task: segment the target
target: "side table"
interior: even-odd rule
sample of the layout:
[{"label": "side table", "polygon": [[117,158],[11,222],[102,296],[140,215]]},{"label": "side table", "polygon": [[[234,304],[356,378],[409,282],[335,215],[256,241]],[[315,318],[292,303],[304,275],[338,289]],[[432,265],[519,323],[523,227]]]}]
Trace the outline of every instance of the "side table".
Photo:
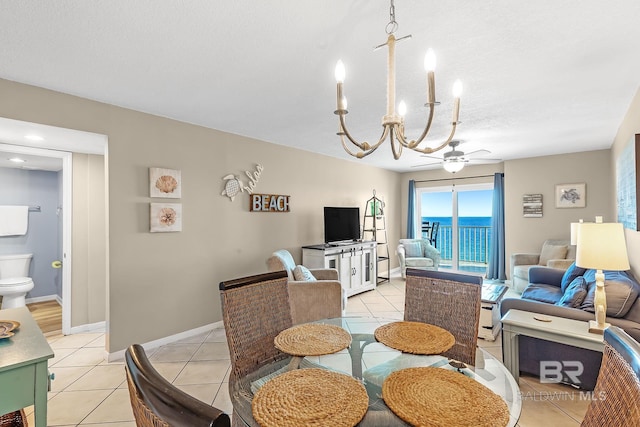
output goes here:
[{"label": "side table", "polygon": [[35,427],[45,427],[47,423],[47,395],[49,378],[47,365],[48,359],[54,357],[54,353],[29,311],[26,307],[0,310],[0,319],[18,321],[20,326],[12,337],[0,340],[0,415],[34,405]]},{"label": "side table", "polygon": [[494,284],[487,284],[482,286],[481,303],[481,309],[480,313],[478,337],[486,340],[493,341],[495,340],[500,330],[500,316],[499,303],[508,289],[506,286]]},{"label": "side table", "polygon": [[519,336],[522,335],[565,344],[581,348],[602,352],[604,351],[603,335],[588,332],[589,328],[588,322],[580,321],[559,317],[512,309],[508,311],[502,319],[503,362],[514,378],[519,382]]}]

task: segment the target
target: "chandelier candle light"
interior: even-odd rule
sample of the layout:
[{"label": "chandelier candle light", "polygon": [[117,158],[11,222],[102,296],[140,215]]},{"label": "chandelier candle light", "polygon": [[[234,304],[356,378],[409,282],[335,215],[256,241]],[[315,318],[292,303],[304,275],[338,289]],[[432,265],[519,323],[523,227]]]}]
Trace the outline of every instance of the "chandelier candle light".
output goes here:
[{"label": "chandelier candle light", "polygon": [[[462,91],[462,84],[459,79],[454,83],[453,90],[454,102],[451,131],[448,138],[442,143],[434,148],[428,147],[419,147],[429,132],[433,119],[435,106],[440,103],[435,100],[435,71],[436,59],[433,50],[429,49],[425,56],[424,64],[427,75],[427,101],[425,105],[429,108],[427,123],[423,132],[417,140],[407,140],[404,133],[404,116],[406,112],[406,104],[402,100],[398,106],[398,111],[395,110],[396,95],[395,90],[395,42],[412,37],[409,35],[396,39],[395,35],[398,25],[395,19],[395,12],[394,1],[391,0],[390,13],[390,20],[385,29],[388,36],[387,42],[376,47],[376,49],[386,45],[388,49],[387,72],[387,111],[382,120],[383,131],[378,142],[372,145],[365,141],[360,143],[351,136],[346,127],[347,101],[344,95],[343,85],[345,77],[345,68],[342,61],[338,61],[335,71],[335,75],[337,82],[337,109],[334,113],[339,116],[339,129],[338,133],[343,147],[348,154],[358,158],[362,158],[374,152],[384,141],[388,135],[394,159],[399,159],[404,147],[423,154],[430,154],[445,148],[453,138],[458,124],[459,114],[460,98]],[[360,150],[354,152],[348,148],[345,137]]]}]

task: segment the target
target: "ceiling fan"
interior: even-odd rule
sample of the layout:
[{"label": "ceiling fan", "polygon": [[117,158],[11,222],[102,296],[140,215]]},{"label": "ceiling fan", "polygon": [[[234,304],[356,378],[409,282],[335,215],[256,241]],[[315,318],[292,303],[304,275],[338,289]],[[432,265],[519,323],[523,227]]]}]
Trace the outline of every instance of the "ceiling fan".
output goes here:
[{"label": "ceiling fan", "polygon": [[451,151],[445,152],[442,157],[438,157],[429,155],[423,155],[420,157],[424,157],[438,160],[438,162],[424,163],[411,166],[414,167],[421,167],[440,163],[447,172],[455,173],[463,169],[466,163],[472,162],[483,163],[492,163],[502,161],[499,159],[490,159],[482,157],[491,153],[489,150],[484,149],[476,150],[468,153],[464,153],[456,148],[462,143],[458,140],[452,140],[449,144]]}]

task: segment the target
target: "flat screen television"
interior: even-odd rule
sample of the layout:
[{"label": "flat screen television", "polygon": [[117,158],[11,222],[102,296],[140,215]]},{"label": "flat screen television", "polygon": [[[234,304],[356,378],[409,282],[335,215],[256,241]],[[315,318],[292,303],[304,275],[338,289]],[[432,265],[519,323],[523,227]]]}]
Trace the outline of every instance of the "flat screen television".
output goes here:
[{"label": "flat screen television", "polygon": [[324,229],[325,243],[331,243],[360,240],[360,216],[358,207],[324,207]]}]

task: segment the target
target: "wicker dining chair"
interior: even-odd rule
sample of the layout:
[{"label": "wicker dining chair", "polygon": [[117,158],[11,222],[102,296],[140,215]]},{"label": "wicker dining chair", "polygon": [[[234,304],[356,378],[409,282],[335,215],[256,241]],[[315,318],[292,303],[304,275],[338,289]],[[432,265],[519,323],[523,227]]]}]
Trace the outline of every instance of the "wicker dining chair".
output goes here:
[{"label": "wicker dining chair", "polygon": [[287,287],[287,271],[278,271],[222,282],[219,286],[221,296],[223,320],[231,359],[231,371],[229,379],[229,392],[234,404],[232,419],[233,427],[246,425],[240,418],[237,411],[238,405],[244,405],[242,413],[251,413],[251,395],[246,391],[250,389],[250,384],[245,384],[246,378],[249,374],[256,374],[256,379],[269,374],[269,372],[262,372],[261,368],[277,370],[280,366],[277,362],[282,361],[282,367],[290,357],[275,348],[274,339],[279,333],[293,325]]},{"label": "wicker dining chair", "polygon": [[581,426],[586,427],[598,427],[602,426],[615,427],[636,426],[640,425],[640,344],[619,327],[609,326],[604,332],[605,349],[596,385],[588,408]]},{"label": "wicker dining chair", "polygon": [[24,410],[16,410],[0,416],[0,427],[22,427],[27,426],[27,418],[25,414]]},{"label": "wicker dining chair", "polygon": [[137,427],[166,427],[170,426],[215,427],[230,427],[230,417],[222,411],[201,401],[182,391],[170,383],[160,375],[150,363],[142,346],[134,344],[125,351],[125,368],[131,403]]},{"label": "wicker dining chair", "polygon": [[455,345],[443,355],[449,358],[471,365],[475,365],[479,320],[481,304],[482,277],[478,276],[448,272],[407,268],[406,273],[405,305],[404,320],[422,322],[438,326],[451,332],[455,338]]}]

